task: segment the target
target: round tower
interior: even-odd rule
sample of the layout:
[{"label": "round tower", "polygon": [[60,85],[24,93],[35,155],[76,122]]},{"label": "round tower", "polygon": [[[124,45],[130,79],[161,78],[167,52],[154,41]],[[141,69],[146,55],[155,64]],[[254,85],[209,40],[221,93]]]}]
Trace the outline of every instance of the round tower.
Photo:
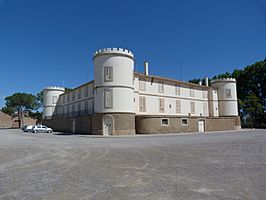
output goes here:
[{"label": "round tower", "polygon": [[50,119],[53,114],[59,98],[59,95],[63,94],[65,92],[65,88],[61,87],[57,87],[49,86],[50,87],[45,87],[43,90],[43,119]]},{"label": "round tower", "polygon": [[211,87],[212,87],[218,91],[218,96],[219,114],[221,116],[238,116],[238,106],[237,99],[236,80],[233,78],[224,78],[222,79],[217,79],[212,81],[211,83]]},{"label": "round tower", "polygon": [[[126,129],[130,129],[129,131],[130,133],[135,132],[135,119],[134,94],[133,75],[134,65],[134,56],[132,52],[126,49],[118,48],[104,48],[106,49],[101,49],[95,52],[93,57],[94,65],[94,110],[95,114],[102,114],[103,127],[102,128],[103,134],[109,135],[112,134],[126,134],[122,130],[127,131]],[[124,123],[129,123],[134,124],[134,127],[130,127]],[[125,119],[123,124],[118,124],[121,123],[121,119]],[[123,125],[124,127],[120,126]]]}]

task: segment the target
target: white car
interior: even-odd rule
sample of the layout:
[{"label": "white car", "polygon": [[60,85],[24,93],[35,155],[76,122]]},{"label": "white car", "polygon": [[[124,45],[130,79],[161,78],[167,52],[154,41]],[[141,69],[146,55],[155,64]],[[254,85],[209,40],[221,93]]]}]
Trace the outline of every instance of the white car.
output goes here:
[{"label": "white car", "polygon": [[24,133],[25,132],[29,132],[33,130],[31,129],[35,126],[33,125],[25,125],[23,128]]},{"label": "white car", "polygon": [[50,133],[54,131],[50,128],[46,126],[42,125],[36,125],[32,128],[32,132],[34,133],[41,132]]}]

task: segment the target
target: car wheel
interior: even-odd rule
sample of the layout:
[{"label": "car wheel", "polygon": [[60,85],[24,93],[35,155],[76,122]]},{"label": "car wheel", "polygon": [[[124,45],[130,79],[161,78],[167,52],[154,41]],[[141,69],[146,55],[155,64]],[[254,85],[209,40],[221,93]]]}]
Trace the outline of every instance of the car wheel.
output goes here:
[{"label": "car wheel", "polygon": [[36,129],[35,131],[34,129],[33,133],[37,133]]}]

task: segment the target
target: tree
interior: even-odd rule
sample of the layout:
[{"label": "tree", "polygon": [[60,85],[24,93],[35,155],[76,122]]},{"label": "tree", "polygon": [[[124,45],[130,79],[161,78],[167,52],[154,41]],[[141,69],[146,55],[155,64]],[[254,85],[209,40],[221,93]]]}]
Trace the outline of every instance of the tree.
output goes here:
[{"label": "tree", "polygon": [[40,105],[37,99],[37,97],[31,94],[23,93],[14,93],[14,94],[5,98],[6,104],[5,102],[6,107],[5,110],[11,110],[11,108],[14,112],[16,109],[20,123],[20,128],[22,124],[23,127],[24,126],[23,115],[24,117],[24,112],[27,110],[34,110],[38,109]]}]

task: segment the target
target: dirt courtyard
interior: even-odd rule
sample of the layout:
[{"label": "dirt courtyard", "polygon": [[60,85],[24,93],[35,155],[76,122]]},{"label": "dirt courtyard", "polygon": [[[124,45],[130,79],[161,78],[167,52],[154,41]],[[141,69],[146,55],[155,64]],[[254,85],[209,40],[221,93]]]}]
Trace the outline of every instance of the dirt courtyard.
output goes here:
[{"label": "dirt courtyard", "polygon": [[187,199],[204,200],[247,199],[262,200],[266,199],[266,130],[255,130],[235,132],[200,133],[185,135],[164,135],[117,137],[108,137],[79,135],[43,134],[24,133],[20,130],[0,129],[0,200],[12,199],[23,200],[50,199],[54,200],[71,199],[99,199],[154,200]]}]

